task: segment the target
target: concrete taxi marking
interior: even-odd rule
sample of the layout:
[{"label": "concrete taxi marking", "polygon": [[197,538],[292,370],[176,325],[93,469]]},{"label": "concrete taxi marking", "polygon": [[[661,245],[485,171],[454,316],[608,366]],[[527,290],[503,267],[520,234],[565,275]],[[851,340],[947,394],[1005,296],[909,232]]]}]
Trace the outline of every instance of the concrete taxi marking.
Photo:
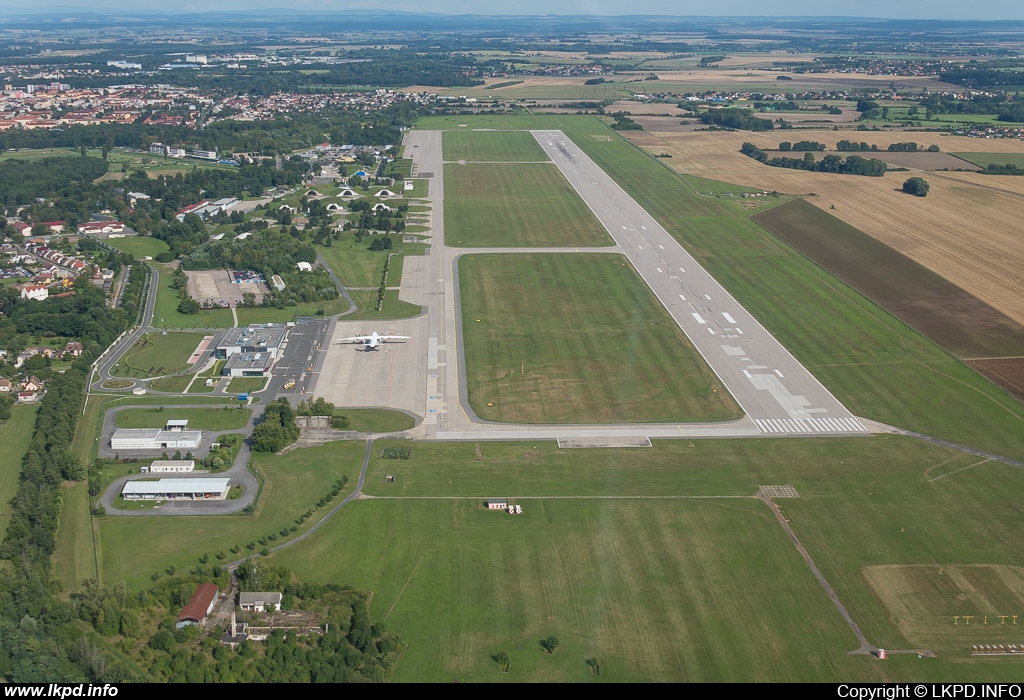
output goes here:
[{"label": "concrete taxi marking", "polygon": [[780,370],[776,369],[773,371],[780,377],[784,378],[784,376],[782,372]]}]

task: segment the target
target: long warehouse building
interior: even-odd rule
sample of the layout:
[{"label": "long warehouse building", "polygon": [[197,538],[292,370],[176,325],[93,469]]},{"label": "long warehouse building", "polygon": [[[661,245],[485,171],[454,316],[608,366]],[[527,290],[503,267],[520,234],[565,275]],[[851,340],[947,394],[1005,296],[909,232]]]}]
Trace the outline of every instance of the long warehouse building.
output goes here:
[{"label": "long warehouse building", "polygon": [[227,498],[230,478],[164,478],[155,481],[135,480],[126,482],[122,490],[122,495],[125,500],[222,500]]},{"label": "long warehouse building", "polygon": [[202,432],[198,430],[168,430],[155,428],[126,429],[122,428],[116,430],[111,438],[111,448],[115,450],[153,450],[176,449],[194,449],[199,447],[202,441]]}]

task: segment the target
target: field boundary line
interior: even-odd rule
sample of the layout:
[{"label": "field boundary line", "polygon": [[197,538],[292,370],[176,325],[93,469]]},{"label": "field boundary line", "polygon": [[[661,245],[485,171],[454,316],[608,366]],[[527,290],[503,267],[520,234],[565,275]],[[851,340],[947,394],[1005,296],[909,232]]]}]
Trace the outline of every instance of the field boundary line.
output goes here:
[{"label": "field boundary line", "polygon": [[408,586],[426,555],[422,554],[399,593],[395,600],[383,619],[387,620],[401,598]]}]

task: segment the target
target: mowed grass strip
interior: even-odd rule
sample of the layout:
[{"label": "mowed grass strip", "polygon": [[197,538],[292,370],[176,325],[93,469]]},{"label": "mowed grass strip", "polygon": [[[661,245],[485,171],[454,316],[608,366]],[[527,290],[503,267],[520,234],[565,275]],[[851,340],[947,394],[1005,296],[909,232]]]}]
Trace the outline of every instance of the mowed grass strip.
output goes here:
[{"label": "mowed grass strip", "polygon": [[[856,647],[855,639],[764,504],[751,500],[720,502],[670,501],[625,502],[589,500],[525,501],[522,516],[486,510],[479,500],[359,501],[351,503],[308,540],[270,556],[268,563],[290,567],[302,581],[342,583],[374,591],[371,616],[402,636],[409,646],[395,671],[394,681],[597,681],[584,660],[598,658],[603,681],[831,680],[878,675],[870,664],[845,653]],[[561,641],[555,654],[545,654],[537,642],[553,634]],[[510,673],[501,672],[491,656],[505,650],[512,660]]]},{"label": "mowed grass strip", "polygon": [[997,164],[1001,165],[1012,164],[1024,168],[1024,153],[984,153],[962,152],[951,154],[983,168],[990,164]]},{"label": "mowed grass strip", "polygon": [[606,246],[615,244],[601,224],[554,164],[446,164],[444,168],[445,188],[444,224],[446,245],[459,247],[586,246]]},{"label": "mowed grass strip", "polygon": [[480,418],[505,422],[551,423],[666,422],[718,421],[739,418],[742,414],[715,375],[623,255],[589,254],[476,255],[459,258],[459,281],[469,401]]},{"label": "mowed grass strip", "polygon": [[15,494],[19,483],[23,460],[32,436],[38,405],[13,406],[9,420],[0,421],[0,444],[3,448],[0,452],[0,538],[5,532],[11,516],[11,508],[9,502]]},{"label": "mowed grass strip", "polygon": [[251,413],[251,409],[236,406],[220,408],[171,408],[149,409],[142,408],[117,411],[116,424],[118,428],[163,428],[169,420],[189,420],[189,429],[218,431],[240,429],[247,423]]},{"label": "mowed grass strip", "polygon": [[531,133],[522,131],[484,131],[480,132],[448,131],[443,134],[442,141],[443,159],[447,161],[518,162],[546,162],[550,160]]}]

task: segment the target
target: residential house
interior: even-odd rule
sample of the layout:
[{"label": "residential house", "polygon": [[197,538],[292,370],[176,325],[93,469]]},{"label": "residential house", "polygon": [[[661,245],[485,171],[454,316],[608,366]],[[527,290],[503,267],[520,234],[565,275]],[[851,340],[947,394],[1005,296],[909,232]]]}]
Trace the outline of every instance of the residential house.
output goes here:
[{"label": "residential house", "polygon": [[17,401],[20,403],[26,403],[33,402],[37,400],[37,392],[19,392],[17,396]]},{"label": "residential house", "polygon": [[80,357],[84,349],[83,344],[79,342],[68,342],[65,347],[62,356],[70,355],[74,357]]},{"label": "residential house", "polygon": [[12,391],[12,384],[9,379],[4,378],[0,378],[0,392],[5,393]]},{"label": "residential house", "polygon": [[30,299],[39,301],[47,299],[49,295],[49,291],[45,285],[33,284],[16,284],[11,287],[19,291],[21,299]]},{"label": "residential house", "polygon": [[43,382],[34,375],[22,383],[21,387],[24,392],[37,392],[43,388]]}]

